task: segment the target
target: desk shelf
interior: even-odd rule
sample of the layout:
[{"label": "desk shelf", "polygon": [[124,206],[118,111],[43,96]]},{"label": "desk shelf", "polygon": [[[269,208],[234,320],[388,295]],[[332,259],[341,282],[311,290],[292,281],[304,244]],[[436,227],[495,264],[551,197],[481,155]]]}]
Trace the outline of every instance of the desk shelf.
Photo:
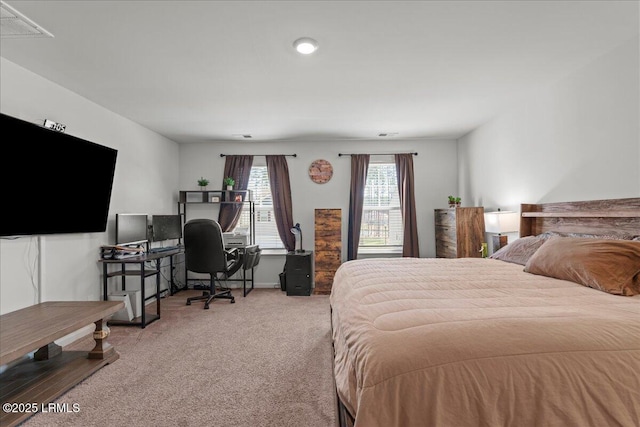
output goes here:
[{"label": "desk shelf", "polygon": [[[111,326],[143,326],[142,320],[142,316],[138,316],[130,321],[122,320],[109,320],[108,324]],[[156,314],[150,313],[145,313],[145,326],[160,318],[160,316]],[[144,303],[143,305],[143,311],[144,309]]]},{"label": "desk shelf", "polygon": [[[133,270],[129,270],[119,271],[115,271],[107,273],[107,277],[112,278],[110,277],[131,276],[135,276],[140,277],[142,271],[140,270]],[[151,270],[145,269],[144,272],[144,278],[148,277],[153,276],[160,273],[156,270]]]},{"label": "desk shelf", "polygon": [[195,191],[183,190],[179,191],[178,204],[178,214],[181,218],[183,227],[188,220],[190,219],[187,214],[187,208],[190,204],[192,207],[197,206],[209,205],[212,209],[206,212],[204,217],[218,221],[219,209],[224,206],[231,209],[235,212],[247,209],[249,220],[249,235],[248,244],[254,244],[255,240],[255,207],[250,190],[212,191]]},{"label": "desk shelf", "polygon": [[[140,289],[142,305],[142,315],[130,321],[120,320],[109,320],[108,325],[123,325],[139,326],[144,329],[148,324],[160,319],[160,303],[162,292],[160,289],[160,278],[161,260],[168,257],[170,260],[170,267],[173,271],[173,256],[184,252],[180,247],[175,249],[167,251],[152,253],[148,253],[138,256],[118,260],[114,259],[103,259],[99,260],[103,265],[103,297],[106,302],[108,299],[108,279],[116,277],[123,277],[123,282],[121,288],[122,291],[126,290],[125,277],[135,277],[140,278]],[[148,296],[145,295],[145,278],[156,276],[156,287],[155,292]],[[156,314],[146,312],[146,301],[150,299],[156,299]],[[119,269],[109,272],[108,268],[108,264],[119,265]],[[151,269],[145,268],[146,263],[155,262],[155,268]],[[170,292],[173,292],[174,284],[172,280]],[[126,269],[128,265],[135,267],[137,264],[137,268],[132,268]]]}]

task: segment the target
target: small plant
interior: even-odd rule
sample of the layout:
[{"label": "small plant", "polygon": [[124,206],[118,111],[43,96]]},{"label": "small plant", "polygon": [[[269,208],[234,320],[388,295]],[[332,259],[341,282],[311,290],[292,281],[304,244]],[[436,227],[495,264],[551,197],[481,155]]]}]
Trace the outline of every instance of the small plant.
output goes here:
[{"label": "small plant", "polygon": [[223,181],[224,185],[229,186],[233,186],[235,184],[235,180],[231,177],[225,177]]},{"label": "small plant", "polygon": [[200,187],[205,187],[209,184],[209,180],[202,177],[197,181]]},{"label": "small plant", "polygon": [[458,205],[458,207],[461,203],[461,198],[459,197],[455,197],[450,195],[449,197],[448,195],[448,203],[450,207],[451,207]]}]

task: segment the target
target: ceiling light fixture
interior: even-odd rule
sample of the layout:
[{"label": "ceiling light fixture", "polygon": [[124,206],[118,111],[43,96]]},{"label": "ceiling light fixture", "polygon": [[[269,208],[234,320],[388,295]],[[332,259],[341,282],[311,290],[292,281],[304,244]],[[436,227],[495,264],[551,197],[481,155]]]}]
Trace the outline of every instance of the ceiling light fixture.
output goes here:
[{"label": "ceiling light fixture", "polygon": [[305,55],[308,55],[314,52],[318,49],[318,45],[317,41],[311,38],[307,37],[303,37],[298,39],[294,41],[293,45],[298,52]]}]

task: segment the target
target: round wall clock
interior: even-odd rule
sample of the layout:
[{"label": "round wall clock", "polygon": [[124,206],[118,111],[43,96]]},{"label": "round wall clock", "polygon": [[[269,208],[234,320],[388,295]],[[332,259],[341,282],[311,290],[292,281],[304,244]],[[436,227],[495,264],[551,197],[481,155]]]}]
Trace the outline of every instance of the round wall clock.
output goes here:
[{"label": "round wall clock", "polygon": [[333,167],[327,160],[319,159],[312,162],[309,168],[309,175],[312,181],[316,183],[321,184],[328,182],[331,178],[333,174]]}]

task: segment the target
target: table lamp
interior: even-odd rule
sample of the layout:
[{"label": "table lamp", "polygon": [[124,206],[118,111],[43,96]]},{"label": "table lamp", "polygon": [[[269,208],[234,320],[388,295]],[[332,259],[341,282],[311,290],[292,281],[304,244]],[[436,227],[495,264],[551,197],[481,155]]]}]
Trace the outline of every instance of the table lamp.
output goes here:
[{"label": "table lamp", "polygon": [[485,225],[487,233],[497,233],[493,237],[493,250],[494,252],[508,244],[508,236],[502,234],[504,233],[515,232],[519,231],[519,215],[517,212],[509,211],[500,211],[498,208],[498,211],[485,213]]},{"label": "table lamp", "polygon": [[299,223],[296,223],[295,226],[290,229],[291,233],[293,233],[295,237],[295,252],[298,253],[305,252],[302,248],[302,241],[301,228]]}]

